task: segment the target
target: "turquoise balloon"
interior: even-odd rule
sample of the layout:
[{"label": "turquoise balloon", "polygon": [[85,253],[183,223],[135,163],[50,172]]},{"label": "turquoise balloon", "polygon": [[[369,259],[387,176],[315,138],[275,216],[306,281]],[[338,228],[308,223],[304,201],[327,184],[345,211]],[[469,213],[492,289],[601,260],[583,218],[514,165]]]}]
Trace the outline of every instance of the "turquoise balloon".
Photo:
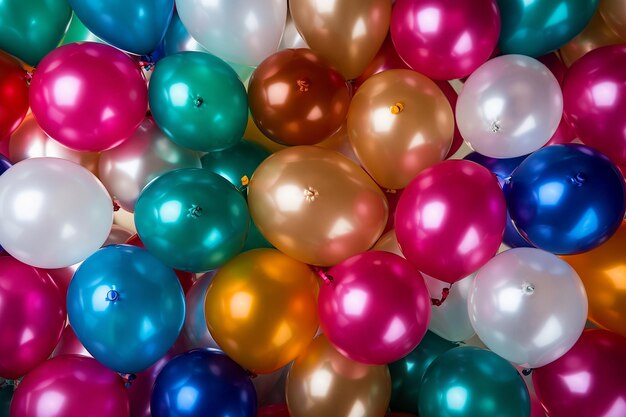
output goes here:
[{"label": "turquoise balloon", "polygon": [[501,31],[498,46],[503,54],[520,54],[535,57],[541,56],[557,49],[564,45],[582,31],[589,22],[598,5],[598,0],[497,0],[501,15]]},{"label": "turquoise balloon", "polygon": [[109,245],[99,250],[86,259],[77,270],[70,283],[67,295],[67,310],[70,323],[77,337],[94,358],[112,370],[123,373],[136,373],[149,367],[161,358],[174,344],[182,328],[185,315],[185,304],[183,291],[175,273],[145,249],[128,245]]},{"label": "turquoise balloon", "polygon": [[149,88],[149,101],[152,114],[159,127],[175,142],[182,146],[195,150],[208,152],[225,149],[238,143],[242,137],[247,125],[248,109],[248,102],[245,88],[234,70],[225,62],[211,54],[194,51],[178,53],[168,56],[159,61],[151,77]]},{"label": "turquoise balloon", "polygon": [[72,14],[70,22],[64,37],[62,41],[62,45],[78,42],[94,42],[106,44],[106,43],[91,32],[80,20],[75,14]]},{"label": "turquoise balloon", "polygon": [[67,0],[2,0],[0,4],[0,48],[22,60],[31,66],[36,66],[42,58],[57,46],[63,37],[71,17],[71,10]]},{"label": "turquoise balloon", "polygon": [[201,168],[189,168],[169,172],[151,182],[141,193],[135,207],[135,224],[140,238],[148,250],[168,265],[176,269],[192,272],[200,272],[216,269],[241,251],[244,245],[249,228],[250,217],[245,199],[233,185],[221,176]]},{"label": "turquoise balloon", "polygon": [[530,397],[524,381],[514,367],[504,359],[489,351],[474,347],[459,347],[441,354],[428,368],[424,376],[419,396],[419,417],[530,417]]}]

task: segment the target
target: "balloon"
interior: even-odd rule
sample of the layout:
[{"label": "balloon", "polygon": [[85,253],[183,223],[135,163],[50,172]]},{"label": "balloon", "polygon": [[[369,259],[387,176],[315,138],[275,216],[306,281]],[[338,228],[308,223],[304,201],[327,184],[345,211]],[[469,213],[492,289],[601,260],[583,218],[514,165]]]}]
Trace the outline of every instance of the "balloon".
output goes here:
[{"label": "balloon", "polygon": [[356,255],[332,267],[327,274],[328,283],[320,288],[319,301],[319,318],[322,331],[334,347],[346,357],[359,362],[369,364],[386,364],[401,359],[414,349],[426,333],[430,316],[430,298],[422,276],[409,262],[397,255],[380,251],[372,251]]},{"label": "balloon", "polygon": [[290,49],[309,48],[308,44],[306,42],[298,31],[295,24],[290,12],[288,12],[284,31],[283,36],[279,45],[278,50]]},{"label": "balloon", "polygon": [[[15,389],[14,385],[6,382],[2,383],[0,381],[0,417],[9,417],[9,413],[11,401],[14,394],[14,389]],[[268,417],[273,417],[271,416],[265,416]]]},{"label": "balloon", "polygon": [[207,291],[205,303],[205,314],[207,325],[216,342],[228,356],[245,368],[259,374],[270,373],[284,366],[298,356],[312,340],[318,328],[317,309],[317,297],[318,287],[315,274],[305,265],[273,249],[256,249],[239,255],[220,268]]},{"label": "balloon", "polygon": [[[0,106],[3,110],[0,113],[0,138],[3,138],[15,131],[22,122],[28,111],[28,89],[27,74],[16,60],[12,57],[5,54],[0,51]],[[0,2],[0,23],[2,19],[1,11],[2,5]],[[0,28],[0,38],[2,37]]]},{"label": "balloon", "polygon": [[618,35],[626,40],[626,6],[619,0],[602,0],[598,8],[599,12],[608,26]]},{"label": "balloon", "polygon": [[289,145],[311,145],[320,142],[338,130],[346,118],[350,101],[350,93],[348,85],[342,75],[329,66],[328,62],[317,53],[307,49],[288,49],[277,53],[264,60],[254,72],[250,80],[248,90],[251,114],[258,128],[269,138],[279,143]]},{"label": "balloon", "polygon": [[355,79],[363,72],[382,44],[388,31],[391,14],[391,0],[344,0],[336,2],[321,2],[314,0],[289,0],[291,14],[298,30],[311,49],[317,52],[341,72],[346,79]]},{"label": "balloon", "polygon": [[106,44],[107,43],[92,33],[81,21],[76,15],[77,14],[72,13],[72,16],[62,41],[61,44],[62,45],[79,42],[93,42],[102,43]]},{"label": "balloon", "polygon": [[58,356],[65,355],[76,355],[88,357],[93,357],[89,352],[83,345],[79,340],[69,324],[65,326],[60,339],[57,345],[49,358],[54,358]]},{"label": "balloon", "polygon": [[530,57],[519,55],[505,55],[490,60],[475,71],[464,84],[457,103],[456,113],[459,130],[466,141],[478,152],[484,155],[497,158],[512,158],[528,154],[542,147],[554,134],[561,120],[563,108],[563,99],[559,83],[545,65]]},{"label": "balloon", "polygon": [[176,7],[181,21],[192,37],[210,52],[227,61],[250,66],[256,66],[267,57],[276,51],[279,45],[285,25],[287,13],[287,2],[283,0],[259,0],[252,2],[245,0],[217,0],[209,2],[202,0],[176,0]]},{"label": "balloon", "polygon": [[506,220],[506,206],[502,192],[494,176],[486,168],[469,161],[448,160],[440,163],[420,173],[404,190],[396,210],[396,235],[404,256],[422,272],[443,281],[452,283],[473,273],[495,255],[501,243]]},{"label": "balloon", "polygon": [[102,246],[114,245],[119,244],[123,244],[134,235],[134,233],[118,225],[114,224],[111,229],[109,235]]},{"label": "balloon", "polygon": [[211,271],[200,277],[187,293],[185,297],[186,310],[184,323],[182,333],[186,346],[191,349],[206,348],[211,348],[220,349],[208,329],[205,314],[205,299],[207,290],[215,275],[216,271]]},{"label": "balloon", "polygon": [[473,72],[482,64],[489,59],[496,45],[500,31],[500,14],[495,0],[439,0],[428,2],[420,0],[397,0],[391,20],[391,35],[397,52],[411,68],[433,79],[448,80],[466,77]]},{"label": "balloon", "polygon": [[215,350],[194,350],[178,356],[169,362],[159,374],[154,385],[151,402],[152,416],[157,417],[184,416],[195,417],[205,417],[209,412],[212,417],[256,417],[257,401],[252,383],[244,370],[223,353]]},{"label": "balloon", "polygon": [[164,367],[168,363],[176,356],[171,349],[161,358],[155,363],[147,369],[137,374],[135,379],[131,381],[127,389],[129,398],[131,417],[153,417],[151,410],[151,399],[153,386],[159,374]]},{"label": "balloon", "polygon": [[501,16],[501,32],[498,44],[499,49],[505,54],[521,54],[536,57],[555,50],[564,45],[582,31],[591,19],[598,5],[598,0],[543,0],[530,2],[525,0],[497,0]]},{"label": "balloon", "polygon": [[10,379],[16,379],[26,374],[49,357],[60,338],[65,324],[66,313],[62,298],[49,275],[45,272],[24,264],[8,256],[2,256],[0,262],[0,377]]},{"label": "balloon", "polygon": [[524,382],[513,366],[503,359],[491,352],[475,347],[459,347],[448,351],[438,356],[427,369],[422,382],[418,400],[420,417],[442,417],[447,416],[470,417],[496,415],[500,417],[528,417],[530,413],[530,398]]},{"label": "balloon", "polygon": [[243,137],[247,115],[247,99],[245,89],[234,70],[222,60],[207,53],[191,51],[174,54],[160,60],[152,76],[149,89],[150,110],[157,124],[173,141],[182,146],[196,150],[208,152],[227,148],[236,144]]},{"label": "balloon", "polygon": [[253,378],[252,381],[254,385],[259,405],[269,402],[272,402],[272,397],[276,396],[274,391],[280,391],[283,397],[283,403],[284,401],[284,392],[285,388],[284,383],[279,387],[281,378],[286,379],[286,371],[291,365],[286,366],[270,374],[258,375]]},{"label": "balloon", "polygon": [[152,181],[141,193],[135,207],[135,223],[140,237],[147,249],[169,266],[185,271],[198,272],[216,269],[242,250],[248,232],[250,219],[245,199],[235,187],[222,177],[207,170],[199,168],[188,168],[169,172]]},{"label": "balloon", "polygon": [[129,402],[122,378],[92,358],[73,355],[64,355],[47,361],[26,376],[20,383],[15,392],[11,406],[11,417],[57,417],[78,416],[101,417],[129,417]]},{"label": "balloon", "polygon": [[286,404],[276,404],[262,407],[258,409],[257,417],[290,417],[288,408]]},{"label": "balloon", "polygon": [[556,361],[546,366],[533,371],[533,381],[539,398],[546,412],[555,417],[564,416],[606,417],[623,415],[626,405],[626,363],[623,359],[626,352],[626,338],[601,329],[585,330],[577,342],[566,354]]},{"label": "balloon", "polygon": [[291,417],[349,416],[352,412],[361,417],[378,417],[384,414],[388,407],[391,390],[391,383],[388,368],[382,365],[371,366],[352,361],[336,351],[324,336],[320,335],[311,343],[303,354],[296,359],[288,375],[286,388],[287,402]]},{"label": "balloon", "polygon": [[624,217],[624,180],[620,172],[605,156],[593,149],[582,145],[551,145],[534,153],[521,163],[513,173],[507,194],[507,203],[511,218],[523,237],[538,248],[557,254],[575,254],[590,250],[608,240],[619,227]]},{"label": "balloon", "polygon": [[349,141],[347,130],[347,123],[344,122],[338,131],[333,134],[317,144],[315,145],[323,148],[335,151],[340,153],[344,156],[356,163],[357,165],[361,165],[360,161],[356,155],[352,146]]},{"label": "balloon", "polygon": [[119,145],[130,136],[143,120],[147,107],[147,93],[145,81],[138,66],[124,53],[110,46],[98,43],[86,42],[64,45],[54,50],[42,60],[33,76],[30,88],[30,103],[32,111],[38,123],[45,132],[63,145],[76,150],[96,152],[106,150]]},{"label": "balloon", "polygon": [[13,257],[27,264],[42,268],[60,268],[72,265],[83,260],[101,246],[110,232],[113,218],[113,208],[111,200],[106,190],[95,176],[80,165],[59,158],[34,158],[19,162],[0,176],[0,244]]},{"label": "balloon", "polygon": [[330,266],[370,248],[382,233],[387,220],[387,202],[381,190],[360,167],[338,153],[317,147],[306,147],[302,146],[283,150],[266,159],[257,169],[250,182],[248,198],[252,218],[265,238],[280,251],[300,261],[313,265]]},{"label": "balloon", "polygon": [[184,293],[174,273],[146,250],[128,245],[112,245],[101,249],[85,260],[75,273],[68,290],[67,300],[69,321],[77,336],[89,352],[100,362],[111,369],[123,373],[132,373],[141,371],[153,364],[174,344],[182,328],[185,314]]},{"label": "balloon", "polygon": [[219,151],[209,152],[201,157],[202,167],[223,177],[236,187],[240,187],[247,184],[247,180],[243,180],[245,176],[249,180],[256,169],[271,153],[259,145],[246,140],[242,140],[232,147]]},{"label": "balloon", "polygon": [[561,119],[560,123],[556,131],[551,138],[544,146],[548,146],[556,144],[566,144],[570,143],[576,139],[576,135],[573,131],[571,127],[563,115]]},{"label": "balloon", "polygon": [[389,214],[387,223],[385,229],[384,233],[386,233],[395,227],[395,213],[399,199],[400,199],[403,190],[383,190],[388,203],[389,209]]}]

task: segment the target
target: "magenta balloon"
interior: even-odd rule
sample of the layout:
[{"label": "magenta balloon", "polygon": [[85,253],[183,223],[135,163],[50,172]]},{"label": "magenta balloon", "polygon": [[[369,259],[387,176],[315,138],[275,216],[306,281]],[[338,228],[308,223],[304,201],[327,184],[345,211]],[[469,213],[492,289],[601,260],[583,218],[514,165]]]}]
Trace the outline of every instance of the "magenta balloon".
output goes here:
[{"label": "magenta balloon", "polygon": [[64,45],[50,52],[38,65],[31,82],[29,97],[32,111],[40,127],[51,137],[67,147],[81,151],[103,151],[117,146],[130,136],[143,120],[147,110],[147,86],[139,66],[128,56],[119,50],[104,44],[87,42]]},{"label": "magenta balloon", "polygon": [[128,396],[123,381],[119,375],[100,364],[95,359],[76,355],[63,355],[47,361],[28,374],[19,384],[12,399],[9,417],[129,417],[129,409]]},{"label": "magenta balloon", "polygon": [[62,355],[77,355],[89,357],[93,357],[82,344],[78,339],[70,325],[68,324],[63,331],[61,338],[58,343],[51,356],[53,358]]},{"label": "magenta balloon", "polygon": [[626,416],[626,355],[626,337],[601,329],[590,329],[584,331],[577,343],[564,355],[555,361],[543,367],[533,370],[533,383],[539,399],[549,416],[554,417],[582,416],[587,417],[611,417]]},{"label": "magenta balloon", "polygon": [[150,402],[153,385],[159,373],[163,368],[176,354],[172,349],[149,368],[137,374],[135,378],[128,389],[128,394],[130,402],[130,413],[131,417],[152,417],[150,409]]},{"label": "magenta balloon", "polygon": [[57,288],[46,272],[22,263],[9,256],[0,257],[0,378],[16,379],[26,374],[49,357],[59,340],[65,324],[66,314],[65,305]]},{"label": "magenta balloon", "polygon": [[412,351],[422,339],[427,330],[430,318],[431,306],[430,297],[422,276],[408,261],[395,254],[378,251],[372,251],[356,255],[336,265],[327,272],[331,282],[321,287],[318,300],[320,324],[323,332],[336,349],[344,355],[356,361],[369,364],[385,364],[398,360]]},{"label": "magenta balloon", "polygon": [[470,74],[482,64],[488,60],[496,46],[500,32],[500,15],[496,0],[397,0],[392,14],[390,30],[393,42],[399,55],[411,68],[434,79],[447,80],[462,78]]},{"label": "magenta balloon", "polygon": [[489,170],[471,161],[459,160],[449,160],[437,164],[417,175],[405,189],[396,208],[396,233],[398,242],[405,257],[417,267],[421,272],[445,282],[453,283],[473,273],[495,255],[502,241],[506,218],[506,208],[504,196],[496,178]]}]

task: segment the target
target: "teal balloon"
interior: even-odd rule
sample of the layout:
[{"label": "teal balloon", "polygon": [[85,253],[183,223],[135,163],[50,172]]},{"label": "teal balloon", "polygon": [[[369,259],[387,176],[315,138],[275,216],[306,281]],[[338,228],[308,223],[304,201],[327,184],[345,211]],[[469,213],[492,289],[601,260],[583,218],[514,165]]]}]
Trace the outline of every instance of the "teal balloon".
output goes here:
[{"label": "teal balloon", "polygon": [[14,386],[12,383],[6,382],[0,382],[0,417],[10,417],[10,405],[14,392]]},{"label": "teal balloon", "polygon": [[523,379],[511,364],[494,353],[486,350],[474,347],[459,347],[441,354],[428,368],[424,376],[419,396],[419,417],[529,417],[531,411],[529,394]]},{"label": "teal balloon", "polygon": [[0,4],[0,48],[22,60],[31,66],[36,66],[43,57],[58,46],[67,28],[72,13],[67,0],[2,0]]},{"label": "teal balloon", "polygon": [[195,150],[208,152],[225,149],[238,143],[242,137],[247,125],[248,105],[246,90],[236,73],[227,63],[211,54],[194,51],[178,53],[168,56],[159,61],[151,77],[149,88],[149,101],[152,114],[159,127],[175,142],[182,146]]},{"label": "teal balloon", "polygon": [[240,252],[245,243],[249,228],[250,217],[245,199],[237,188],[221,176],[202,168],[190,168],[172,171],[161,176],[149,184],[141,193],[135,207],[135,224],[140,238],[148,250],[168,265],[176,269],[192,272],[200,272],[216,269]]},{"label": "teal balloon", "polygon": [[70,22],[64,37],[62,41],[62,45],[79,42],[94,42],[106,44],[106,43],[91,32],[80,20],[74,13],[72,15]]},{"label": "teal balloon", "polygon": [[114,371],[124,373],[134,373],[144,370],[159,360],[174,344],[182,328],[185,315],[184,293],[175,273],[145,249],[128,245],[109,245],[97,251],[85,260],[74,274],[69,286],[67,296],[67,310],[71,326],[80,341],[95,359]]},{"label": "teal balloon", "polygon": [[598,0],[497,0],[501,16],[501,31],[498,46],[503,54],[519,54],[537,57],[544,55],[563,46],[581,32],[589,22],[598,5]]},{"label": "teal balloon", "polygon": [[420,343],[413,351],[403,358],[388,365],[391,376],[392,386],[392,391],[390,403],[390,407],[392,411],[403,412],[417,414],[419,394],[422,384],[422,379],[428,368],[434,360],[445,352],[457,347],[458,345],[442,338],[430,331],[428,331]]}]

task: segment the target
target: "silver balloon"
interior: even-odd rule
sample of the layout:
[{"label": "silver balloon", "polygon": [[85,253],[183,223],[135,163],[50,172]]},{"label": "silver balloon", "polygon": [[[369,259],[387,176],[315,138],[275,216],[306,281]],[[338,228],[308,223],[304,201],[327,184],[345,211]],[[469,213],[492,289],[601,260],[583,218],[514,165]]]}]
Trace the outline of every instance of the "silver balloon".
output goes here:
[{"label": "silver balloon", "polygon": [[186,306],[185,320],[183,326],[183,336],[185,344],[188,349],[209,348],[220,349],[210,333],[207,327],[205,316],[205,299],[207,290],[217,271],[212,271],[204,274],[194,283],[185,296]]},{"label": "silver balloon", "polygon": [[113,205],[109,195],[105,188],[92,173],[78,164],[58,158],[32,158],[19,162],[7,170],[0,178],[0,244],[10,255],[24,263],[41,268],[63,268],[84,260],[101,246],[109,234],[113,220]]},{"label": "silver balloon", "polygon": [[290,13],[288,13],[284,31],[278,50],[289,49],[310,48],[306,42],[302,37],[296,28],[295,24],[292,18]]},{"label": "silver balloon", "polygon": [[107,238],[102,246],[112,245],[117,244],[123,244],[127,242],[129,238],[135,234],[133,232],[119,225],[113,224],[111,229]]},{"label": "silver balloon", "polygon": [[468,299],[468,306],[471,322],[477,334],[489,349],[513,363],[532,368],[541,367],[557,359],[567,352],[579,338],[584,328],[587,316],[588,302],[582,282],[571,266],[553,254],[534,248],[515,248],[497,255],[478,271]]},{"label": "silver balloon", "polygon": [[429,324],[429,329],[441,337],[447,340],[457,342],[463,341],[471,338],[475,333],[470,320],[467,307],[467,300],[474,281],[475,275],[469,276],[451,285],[447,283],[423,274],[427,287],[432,298],[439,299],[442,295],[444,288],[449,288],[449,293],[446,299],[438,306],[434,304],[431,308],[431,318]]}]

